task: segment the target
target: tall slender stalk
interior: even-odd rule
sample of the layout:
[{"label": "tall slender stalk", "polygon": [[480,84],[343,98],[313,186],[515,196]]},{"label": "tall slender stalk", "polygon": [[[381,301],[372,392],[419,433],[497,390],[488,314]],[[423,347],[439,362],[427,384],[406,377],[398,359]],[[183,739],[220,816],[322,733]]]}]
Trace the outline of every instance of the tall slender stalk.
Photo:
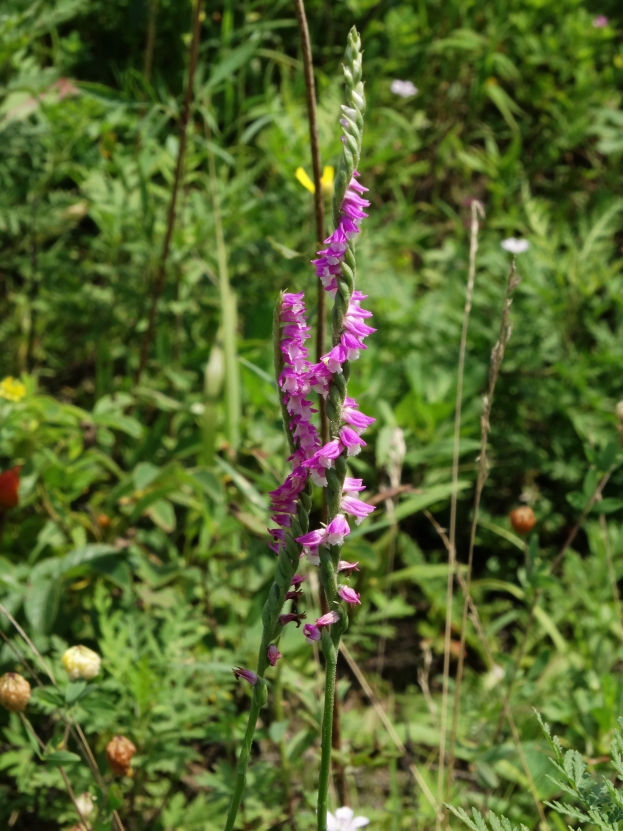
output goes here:
[{"label": "tall slender stalk", "polygon": [[[304,69],[310,140],[314,185],[314,198],[317,242],[323,244],[325,235],[324,199],[321,182],[321,158],[318,134],[315,85],[312,54],[308,27],[304,4],[304,0],[293,0],[299,28]],[[325,293],[319,281],[318,285],[317,304],[316,359],[318,362],[324,353],[325,346],[326,318]],[[324,445],[328,440],[328,428],[324,404],[324,398],[320,395],[321,436]]]},{"label": "tall slender stalk", "polygon": [[[314,186],[314,199],[316,234],[316,240],[321,247],[325,238],[325,221],[324,198],[321,180],[322,166],[317,121],[317,109],[312,52],[304,0],[293,0],[298,23],[303,61]],[[326,333],[326,303],[324,287],[318,281],[317,293],[316,362],[320,360],[325,351]],[[347,785],[344,765],[340,762],[335,762],[335,784],[341,804],[346,804]],[[335,697],[333,713],[333,749],[339,752],[341,748],[340,707],[339,699]],[[328,423],[324,396],[318,395],[318,402],[321,438],[323,446],[329,439]],[[322,519],[326,522],[327,514],[326,498],[323,491]],[[329,609],[325,597],[321,588],[321,602],[323,614]]]},{"label": "tall slender stalk", "polygon": [[180,125],[178,153],[173,183],[170,196],[165,237],[162,253],[157,268],[155,279],[151,288],[151,301],[146,332],[142,343],[138,368],[135,382],[139,382],[146,365],[152,346],[157,306],[166,282],[166,271],[175,223],[177,199],[181,182],[187,141],[187,133],[191,107],[203,16],[203,0],[196,0],[194,7],[193,24],[193,32],[189,47],[189,65],[187,82]]},{"label": "tall slender stalk", "polygon": [[[461,417],[463,384],[468,326],[472,303],[475,278],[475,268],[479,228],[478,215],[482,210],[481,204],[474,199],[471,206],[471,225],[469,267],[458,363],[456,402],[455,411],[452,483],[449,542],[449,565],[446,596],[446,612],[444,642],[443,682],[440,727],[438,780],[437,787],[437,803],[442,805],[445,763],[450,654],[453,599],[453,583],[456,566],[456,526]],[[436,826],[438,831],[447,812],[443,810],[437,815]]]},{"label": "tall slender stalk", "polygon": [[511,336],[510,310],[514,291],[521,280],[515,274],[515,261],[513,260],[508,279],[504,306],[502,312],[499,335],[495,345],[492,349],[487,393],[483,397],[483,411],[481,417],[481,441],[478,471],[474,504],[474,512],[471,527],[463,609],[458,662],[455,685],[453,716],[445,793],[445,803],[449,802],[453,778],[462,680],[464,668],[464,655],[470,595],[474,548],[481,496],[489,473],[487,454],[487,442],[490,429],[490,417],[495,388],[506,346]]},{"label": "tall slender stalk", "polygon": [[[338,227],[343,199],[349,184],[358,166],[361,152],[365,98],[362,77],[362,63],[361,40],[354,26],[349,33],[344,63],[344,73],[349,117],[342,120],[344,128],[343,149],[335,185],[333,208],[334,225]],[[322,635],[322,646],[325,659],[325,698],[323,711],[321,761],[318,786],[318,831],[327,831],[327,804],[331,763],[332,722],[335,692],[335,678],[340,639],[348,624],[347,614],[342,610],[339,621],[331,626],[331,633],[324,629]],[[344,321],[355,286],[356,270],[354,239],[350,238],[340,273],[336,277],[338,286],[332,313],[332,338],[334,346],[339,343],[344,329]],[[329,435],[332,440],[339,439],[342,413],[350,370],[350,362],[345,360],[341,373],[335,373],[330,384],[327,402],[327,413],[329,420]],[[336,545],[320,547],[320,576],[330,610],[335,611],[339,606],[337,575],[340,547]],[[335,467],[327,471],[326,478],[327,519],[329,523],[339,514],[346,469],[346,459],[343,453],[335,459]]]},{"label": "tall slender stalk", "polygon": [[[542,824],[542,828],[546,831],[550,828],[545,816],[543,807],[537,792],[533,777],[529,768],[516,725],[507,701],[503,701],[503,711],[510,727],[513,740],[523,768],[524,773]],[[473,623],[487,659],[488,667],[491,671],[495,664],[492,652],[482,625],[476,604],[467,591],[466,584],[460,569],[457,568],[456,573],[457,579],[465,596],[469,596],[470,617]],[[449,553],[450,550],[450,542],[444,531],[431,514],[427,511],[424,512],[435,528]]]}]

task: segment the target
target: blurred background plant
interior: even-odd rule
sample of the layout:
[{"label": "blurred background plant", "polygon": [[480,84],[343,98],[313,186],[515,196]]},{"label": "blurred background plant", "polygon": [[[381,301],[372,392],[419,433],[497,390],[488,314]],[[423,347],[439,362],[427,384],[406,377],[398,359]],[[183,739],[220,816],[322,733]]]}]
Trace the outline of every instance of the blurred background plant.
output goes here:
[{"label": "blurred background plant", "polygon": [[[275,563],[266,545],[267,493],[284,479],[286,450],[271,367],[271,313],[278,290],[305,290],[315,298],[313,202],[299,169],[311,173],[303,74],[294,9],[290,4],[232,0],[199,8],[166,0],[4,0],[0,16],[0,423],[1,631],[0,672],[21,672],[34,688],[25,715],[47,749],[43,752],[17,713],[0,713],[0,824],[17,830],[69,828],[79,820],[58,771],[62,763],[75,793],[96,796],[89,824],[110,829],[114,808],[129,829],[210,831],[222,828],[249,697],[229,668],[252,665],[260,634],[259,616]],[[347,802],[385,831],[434,825],[438,760],[448,553],[425,511],[444,528],[449,523],[457,365],[468,261],[471,202],[484,204],[464,378],[456,548],[459,562],[467,561],[483,394],[504,300],[510,257],[499,244],[510,235],[528,239],[512,309],[513,332],[497,383],[471,588],[482,629],[468,623],[452,804],[494,810],[533,828],[542,810],[553,827],[563,826],[546,804],[560,789],[548,779],[547,744],[531,709],[536,705],[563,743],[580,751],[591,773],[601,771],[621,712],[623,627],[616,583],[623,574],[623,534],[617,402],[621,393],[623,74],[622,17],[616,2],[419,3],[309,0],[307,11],[316,67],[322,163],[334,167],[338,158],[339,64],[349,26],[358,25],[365,48],[368,112],[360,173],[374,200],[359,251],[359,285],[368,295],[378,332],[352,380],[352,393],[378,423],[352,469],[376,491],[377,514],[350,537],[343,556],[366,565],[355,588],[363,594],[338,671]],[[312,828],[320,711],[318,669],[311,649],[294,630],[286,634],[256,743],[240,828]],[[60,661],[66,647],[84,643],[102,656],[102,671],[93,681],[69,681]],[[129,776],[115,776],[106,761],[106,746],[118,734],[136,746]],[[538,524],[526,539],[514,531],[507,513],[522,503],[533,508]],[[454,603],[450,645],[450,707],[460,640],[462,602]],[[67,720],[83,729],[104,780],[95,781]],[[139,372],[158,275],[164,275],[144,369]],[[186,90],[191,89],[184,153],[180,152]],[[551,567],[578,522],[580,526],[553,573]],[[519,746],[502,711],[510,706]],[[188,85],[194,42],[198,65]],[[6,614],[10,614],[32,642],[26,643]]]}]

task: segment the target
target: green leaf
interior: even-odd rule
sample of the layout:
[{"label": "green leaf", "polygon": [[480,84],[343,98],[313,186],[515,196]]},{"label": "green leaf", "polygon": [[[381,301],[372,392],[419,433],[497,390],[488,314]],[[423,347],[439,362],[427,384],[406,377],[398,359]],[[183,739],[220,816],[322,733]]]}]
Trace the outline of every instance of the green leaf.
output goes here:
[{"label": "green leaf", "polygon": [[31,583],[26,595],[24,606],[26,617],[31,626],[40,634],[49,634],[56,620],[59,606],[61,585],[59,580],[42,578]]},{"label": "green leaf", "polygon": [[68,684],[65,690],[65,702],[69,707],[81,698],[87,688],[87,682],[84,680],[79,680],[77,681],[68,683]]},{"label": "green leaf", "polygon": [[95,543],[97,544],[87,544],[76,549],[68,554],[58,562],[57,574],[60,576],[64,575],[75,568],[92,563],[100,559],[109,557],[112,555],[120,556],[122,552],[110,544]]},{"label": "green leaf", "polygon": [[605,498],[600,501],[595,503],[591,509],[593,513],[604,514],[609,514],[618,511],[623,505],[623,500],[615,498]]},{"label": "green leaf", "polygon": [[73,765],[81,762],[81,758],[77,754],[64,750],[59,751],[55,751],[43,757],[44,762],[51,765],[60,766]]},{"label": "green leaf", "polygon": [[154,480],[161,472],[162,469],[148,462],[140,462],[134,469],[132,475],[134,486],[137,491],[144,491]]},{"label": "green leaf", "polygon": [[111,785],[108,791],[108,804],[112,810],[116,810],[120,808],[123,804],[123,795],[119,786],[116,782],[115,784]]},{"label": "green leaf", "polygon": [[144,512],[154,523],[166,533],[170,533],[176,528],[176,519],[174,510],[172,505],[168,500],[162,499],[157,499]]},{"label": "green leaf", "polygon": [[54,707],[61,707],[65,704],[65,699],[60,691],[54,687],[51,686],[47,687],[36,687],[33,691],[33,698]]}]

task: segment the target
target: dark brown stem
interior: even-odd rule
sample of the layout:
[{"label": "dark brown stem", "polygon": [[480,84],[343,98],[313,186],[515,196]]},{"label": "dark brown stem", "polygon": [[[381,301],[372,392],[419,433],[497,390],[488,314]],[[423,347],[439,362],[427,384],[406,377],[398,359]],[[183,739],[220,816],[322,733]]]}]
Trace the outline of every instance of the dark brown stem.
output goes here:
[{"label": "dark brown stem", "polygon": [[142,345],[138,370],[136,376],[136,383],[138,383],[144,370],[152,345],[157,305],[165,285],[166,275],[166,267],[169,256],[173,232],[175,223],[177,199],[182,175],[187,139],[187,131],[193,94],[194,78],[197,64],[199,43],[203,18],[203,0],[197,0],[194,10],[193,32],[190,49],[188,79],[180,125],[179,148],[169,206],[166,233],[161,257],[152,289],[152,297],[147,328]]},{"label": "dark brown stem", "polygon": [[[317,124],[315,84],[310,40],[304,4],[304,0],[293,0],[299,28],[304,70],[312,162],[315,191],[314,196],[316,227],[316,239],[319,244],[323,244],[325,231],[324,202],[321,181],[321,160]],[[316,361],[320,361],[325,349],[326,327],[326,315],[325,292],[320,280],[318,284],[317,308]],[[319,395],[319,406],[321,426],[321,437],[323,445],[328,442],[328,426],[324,398]]]}]

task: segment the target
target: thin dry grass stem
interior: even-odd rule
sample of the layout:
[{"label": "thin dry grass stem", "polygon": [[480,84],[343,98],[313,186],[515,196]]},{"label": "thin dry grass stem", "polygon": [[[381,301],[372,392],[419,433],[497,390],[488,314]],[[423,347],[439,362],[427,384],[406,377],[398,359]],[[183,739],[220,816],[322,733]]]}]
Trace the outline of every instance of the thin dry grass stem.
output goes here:
[{"label": "thin dry grass stem", "polygon": [[[370,701],[385,729],[396,747],[403,755],[407,755],[407,750],[373,690],[362,671],[344,643],[340,642],[340,651],[346,660],[364,692]],[[434,811],[438,813],[439,807],[433,794],[415,763],[409,762],[409,769]]]},{"label": "thin dry grass stem", "polygon": [[[479,216],[484,216],[484,211],[479,201],[473,200],[471,207],[471,224],[469,266],[462,328],[459,352],[454,430],[454,442],[452,472],[452,481],[453,487],[451,501],[449,542],[449,566],[446,597],[446,614],[445,625],[442,699],[440,721],[439,766],[437,789],[437,803],[441,806],[443,797],[449,680],[454,575],[456,563],[456,545],[457,486],[458,481],[461,414],[463,382],[466,352],[466,342],[474,289],[476,265],[476,255],[478,246]],[[447,816],[447,811],[441,808],[436,820],[436,827],[438,831]]]},{"label": "thin dry grass stem", "polygon": [[[526,624],[517,655],[514,661],[502,708],[493,738],[493,745],[497,742],[501,731],[504,717],[504,710],[509,704],[520,667],[527,648],[528,641],[534,621],[536,607],[543,593],[542,588],[536,588],[531,603]],[[613,467],[603,475],[594,492],[566,539],[560,551],[551,565],[548,573],[553,576],[561,564],[568,549],[574,540],[596,501],[600,499],[603,491],[614,469]]]},{"label": "thin dry grass stem", "polygon": [[173,184],[170,197],[165,238],[161,257],[157,268],[156,275],[151,291],[151,301],[146,332],[142,343],[138,368],[135,379],[138,384],[147,363],[153,339],[157,306],[166,281],[166,269],[169,257],[173,232],[175,224],[177,199],[181,181],[187,140],[187,132],[193,95],[194,80],[197,63],[202,22],[204,18],[203,9],[203,0],[196,0],[193,18],[193,33],[189,48],[189,70],[180,126],[178,154]]},{"label": "thin dry grass stem", "polygon": [[[503,698],[502,703],[504,714],[509,724],[514,743],[521,761],[527,781],[544,829],[549,829],[541,801],[538,796],[532,775],[529,769],[518,731],[508,703]],[[494,667],[495,663],[487,638],[482,625],[476,605],[472,597],[468,594],[466,582],[459,568],[456,568],[456,577],[465,596],[469,598],[470,618],[473,623],[480,641],[485,652],[490,669]],[[450,542],[444,530],[429,512],[423,512],[431,522],[448,550],[450,549]]]},{"label": "thin dry grass stem", "polygon": [[[59,765],[59,770],[69,796],[71,801],[78,816],[80,822],[88,828],[85,818],[81,812],[78,804],[71,784],[63,767]],[[30,721],[21,711],[19,715],[24,727],[36,741],[42,751],[45,752],[46,746],[34,729]]]},{"label": "thin dry grass stem", "polygon": [[[400,487],[403,463],[406,450],[403,431],[398,427],[394,427],[392,435],[392,439],[388,456],[387,468],[390,485],[390,491],[397,491]],[[386,580],[393,571],[396,549],[396,543],[398,532],[398,524],[395,518],[395,502],[393,497],[389,496],[385,501],[386,512],[391,523],[391,536],[388,548],[388,557],[386,571]],[[384,664],[386,640],[385,634],[380,635],[377,655],[377,673],[382,676]],[[385,595],[386,600],[389,601],[391,594],[391,582],[386,582],[387,587]],[[387,615],[383,614],[380,627],[384,628],[387,622]]]},{"label": "thin dry grass stem", "polygon": [[[63,721],[83,753],[87,764],[97,784],[105,794],[106,790],[105,783],[86,737],[80,725],[71,721],[62,711],[60,714]],[[5,615],[26,643],[55,688],[59,689],[58,684],[51,670],[36,647],[19,624],[7,609],[0,602],[0,613]],[[0,635],[7,644],[19,662],[21,662],[40,688],[45,686],[38,674],[1,629]],[[113,813],[113,818],[117,831],[125,831],[124,826],[116,809]]]},{"label": "thin dry grass stem", "polygon": [[[325,219],[324,198],[321,181],[321,160],[317,121],[317,111],[314,72],[310,38],[304,4],[304,0],[293,0],[299,29],[304,70],[313,176],[315,189],[314,198],[316,229],[316,240],[321,246],[324,242],[325,234]],[[325,290],[318,280],[317,296],[316,362],[320,361],[325,350],[326,328],[326,307]],[[328,424],[323,396],[318,396],[322,445],[329,441]]]},{"label": "thin dry grass stem", "polygon": [[600,514],[599,519],[601,532],[604,544],[609,574],[615,607],[615,611],[620,630],[623,632],[623,618],[620,605],[620,599],[611,548],[606,519],[604,514]]},{"label": "thin dry grass stem", "polygon": [[464,668],[464,655],[471,584],[475,540],[481,497],[489,471],[487,455],[487,442],[490,429],[490,417],[495,388],[506,348],[512,333],[512,325],[510,321],[510,313],[513,294],[521,279],[516,273],[515,260],[513,259],[508,278],[504,305],[502,313],[498,338],[492,350],[489,371],[487,392],[483,397],[483,410],[481,416],[481,439],[479,461],[474,504],[474,510],[470,534],[468,561],[465,582],[466,592],[464,596],[459,652],[455,686],[453,713],[445,793],[445,803],[449,801],[453,779],[461,690]]}]

